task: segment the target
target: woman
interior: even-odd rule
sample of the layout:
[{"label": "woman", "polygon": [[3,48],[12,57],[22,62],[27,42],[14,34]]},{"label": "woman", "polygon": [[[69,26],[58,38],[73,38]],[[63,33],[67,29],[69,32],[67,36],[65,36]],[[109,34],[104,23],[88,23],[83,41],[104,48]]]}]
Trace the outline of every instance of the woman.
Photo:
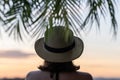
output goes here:
[{"label": "woman", "polygon": [[36,53],[42,58],[45,60],[43,65],[39,67],[40,71],[33,71],[29,72],[26,78],[26,80],[93,80],[91,75],[89,73],[77,71],[79,68],[79,66],[75,66],[72,62],[74,59],[78,58],[82,54],[84,45],[83,44],[82,40],[80,38],[73,36],[73,32],[69,29],[68,31],[67,29],[67,36],[64,34],[66,34],[66,30],[65,27],[54,27],[51,32],[51,29],[46,30],[45,35],[45,37],[40,39],[36,41],[35,46]]}]

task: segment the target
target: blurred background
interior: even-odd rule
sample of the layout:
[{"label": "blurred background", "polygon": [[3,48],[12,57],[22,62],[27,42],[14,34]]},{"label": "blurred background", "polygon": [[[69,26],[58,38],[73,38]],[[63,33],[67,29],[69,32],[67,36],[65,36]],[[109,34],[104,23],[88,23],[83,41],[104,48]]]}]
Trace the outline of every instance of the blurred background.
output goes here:
[{"label": "blurred background", "polygon": [[[109,27],[103,28],[107,25],[103,22],[100,33],[98,29],[97,31],[95,27],[93,27],[89,33],[85,33],[84,31],[80,37],[84,42],[84,50],[82,56],[73,62],[77,65],[80,65],[80,71],[88,72],[91,73],[94,78],[100,77],[107,78],[119,78],[120,76],[120,36],[120,29],[118,29],[118,34],[116,37],[110,36]],[[25,78],[28,72],[29,72],[33,70],[38,70],[37,67],[43,63],[43,60],[37,56],[37,55],[34,49],[34,41],[18,42],[13,39],[9,37],[2,31],[3,34],[0,40],[0,78],[16,78],[14,77]],[[117,19],[120,21],[120,18]],[[119,25],[120,27],[120,22]]]},{"label": "blurred background", "polygon": [[[97,25],[95,23],[93,26],[90,31],[89,29],[86,31],[81,31],[81,35],[76,35],[79,37],[83,40],[84,44],[84,50],[82,55],[77,59],[73,61],[75,65],[80,65],[80,71],[91,73],[94,79],[95,80],[120,80],[120,14],[120,8],[118,5],[116,16],[118,23],[117,35],[113,35],[110,30],[112,29],[110,28],[111,24],[109,20],[103,21],[105,20],[101,19],[101,25],[100,29],[96,28]],[[34,49],[34,46],[35,40],[27,40],[23,42],[16,41],[11,37],[10,37],[3,31],[1,27],[0,28],[1,29],[0,36],[0,80],[20,80],[24,79],[26,77],[27,73],[34,70],[38,70],[38,66],[41,65],[42,65],[43,61],[40,57],[38,57]],[[1,26],[2,26],[1,22],[0,25]],[[18,79],[21,78],[23,78],[22,79]],[[12,78],[14,79],[11,79]]]}]

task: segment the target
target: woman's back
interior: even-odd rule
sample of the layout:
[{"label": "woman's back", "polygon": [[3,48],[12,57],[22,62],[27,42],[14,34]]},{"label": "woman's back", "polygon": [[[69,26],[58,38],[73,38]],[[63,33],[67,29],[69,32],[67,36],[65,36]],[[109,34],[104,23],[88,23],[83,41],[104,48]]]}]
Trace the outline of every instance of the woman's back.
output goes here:
[{"label": "woman's back", "polygon": [[[83,72],[62,72],[60,73],[59,74],[59,80],[93,80],[91,75],[87,73]],[[33,71],[31,72],[27,75],[26,80],[53,80],[50,76],[50,72],[42,71]]]}]

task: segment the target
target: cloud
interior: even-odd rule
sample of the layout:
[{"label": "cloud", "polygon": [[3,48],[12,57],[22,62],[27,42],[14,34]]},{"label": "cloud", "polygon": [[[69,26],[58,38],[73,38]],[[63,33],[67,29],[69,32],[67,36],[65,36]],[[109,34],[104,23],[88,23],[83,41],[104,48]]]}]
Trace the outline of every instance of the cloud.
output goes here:
[{"label": "cloud", "polygon": [[28,53],[16,50],[13,50],[9,51],[3,51],[1,52],[0,50],[0,57],[5,58],[24,58],[29,57],[35,55],[32,53]]}]

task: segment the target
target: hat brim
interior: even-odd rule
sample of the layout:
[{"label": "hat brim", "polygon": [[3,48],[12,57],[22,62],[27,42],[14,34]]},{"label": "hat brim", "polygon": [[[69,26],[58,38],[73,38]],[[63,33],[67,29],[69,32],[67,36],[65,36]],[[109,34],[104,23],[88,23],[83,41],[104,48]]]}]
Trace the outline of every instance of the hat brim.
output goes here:
[{"label": "hat brim", "polygon": [[81,56],[81,55],[83,51],[84,46],[83,42],[80,38],[76,37],[74,37],[75,43],[75,47],[72,49],[66,52],[59,53],[51,52],[46,49],[45,50],[44,43],[44,38],[38,39],[35,44],[35,50],[38,55],[39,56],[45,60],[51,62],[66,62],[71,61]]}]

